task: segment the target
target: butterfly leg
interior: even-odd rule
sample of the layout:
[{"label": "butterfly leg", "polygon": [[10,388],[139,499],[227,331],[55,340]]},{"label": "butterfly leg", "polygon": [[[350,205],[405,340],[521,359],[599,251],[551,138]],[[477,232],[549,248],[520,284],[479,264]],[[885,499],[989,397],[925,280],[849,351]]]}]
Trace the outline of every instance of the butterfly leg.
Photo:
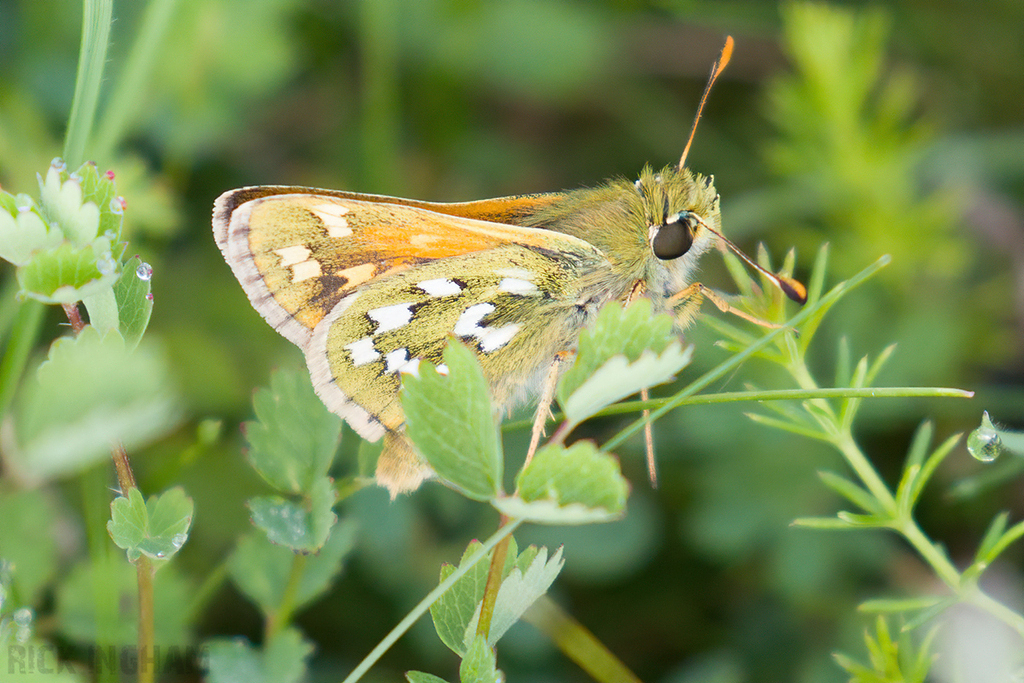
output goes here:
[{"label": "butterfly leg", "polygon": [[677,317],[684,326],[690,322],[699,308],[700,304],[705,298],[712,302],[722,312],[729,313],[760,326],[775,329],[784,326],[767,321],[752,315],[733,306],[718,293],[704,285],[700,283],[693,283],[670,297],[666,300],[670,305],[674,305],[678,302],[683,302],[681,306],[682,310],[675,313]]},{"label": "butterfly leg", "polygon": [[550,408],[554,398],[555,389],[565,363],[574,357],[574,352],[565,351],[556,354],[546,374],[531,433],[531,440],[524,464],[529,463],[538,447],[540,439],[544,434],[544,427],[547,420],[553,416]]}]

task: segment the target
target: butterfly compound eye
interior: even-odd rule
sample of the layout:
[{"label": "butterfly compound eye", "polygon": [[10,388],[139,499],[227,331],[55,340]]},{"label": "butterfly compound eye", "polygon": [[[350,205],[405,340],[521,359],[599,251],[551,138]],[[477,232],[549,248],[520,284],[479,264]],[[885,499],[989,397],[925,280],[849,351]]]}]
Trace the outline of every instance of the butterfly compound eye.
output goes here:
[{"label": "butterfly compound eye", "polygon": [[652,246],[655,256],[661,260],[671,260],[680,257],[690,249],[693,243],[693,220],[687,215],[676,214],[668,219],[664,225],[660,226],[652,241]]}]

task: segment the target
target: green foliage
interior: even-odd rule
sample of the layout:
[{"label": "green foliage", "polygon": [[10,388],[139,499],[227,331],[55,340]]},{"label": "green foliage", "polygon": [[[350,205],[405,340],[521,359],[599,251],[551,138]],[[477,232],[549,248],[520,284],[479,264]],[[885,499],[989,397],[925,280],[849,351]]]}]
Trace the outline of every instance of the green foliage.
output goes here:
[{"label": "green foliage", "polygon": [[342,569],[342,562],[354,546],[356,531],[354,524],[343,521],[333,528],[329,537],[317,554],[306,556],[300,566],[295,564],[296,553],[289,548],[273,544],[262,534],[251,533],[242,537],[228,560],[228,569],[232,579],[246,597],[268,614],[276,611],[283,602],[288,591],[295,591],[291,598],[296,609],[305,605],[326,591]]},{"label": "green foliage", "polygon": [[12,462],[26,479],[40,481],[75,472],[109,455],[111,442],[121,441],[130,451],[167,433],[182,419],[179,403],[170,378],[170,368],[164,355],[151,345],[143,345],[129,354],[119,333],[115,330],[103,335],[88,325],[76,338],[61,337],[51,345],[47,360],[41,364],[36,375],[28,379],[16,407],[15,420],[18,449],[10,455]]},{"label": "green foliage", "polygon": [[341,420],[329,412],[313,391],[305,371],[277,371],[272,375],[270,388],[259,389],[252,400],[258,421],[245,423],[245,434],[250,447],[247,456],[254,469],[274,488],[290,493],[310,492],[319,478],[325,475],[333,459],[341,432]]},{"label": "green foliage", "polygon": [[291,628],[278,633],[261,649],[257,649],[242,639],[221,639],[210,642],[204,663],[207,671],[207,680],[212,683],[297,683],[306,678],[306,661],[314,652],[314,645],[305,639],[297,629]]},{"label": "green foliage", "polygon": [[610,521],[624,513],[629,486],[621,473],[618,461],[611,455],[599,452],[592,442],[580,441],[567,448],[554,444],[539,449],[530,463],[526,465],[517,477],[517,497],[499,500],[495,505],[507,515],[541,523],[556,524],[577,524]]},{"label": "green foliage", "polygon": [[671,381],[677,373],[689,363],[693,347],[684,350],[674,333],[672,318],[663,314],[652,317],[650,301],[641,299],[624,309],[617,303],[603,307],[592,329],[584,331],[580,336],[577,360],[558,382],[557,396],[570,423],[576,425],[613,403],[645,389]]},{"label": "green foliage", "polygon": [[[57,571],[57,543],[51,531],[55,522],[54,511],[40,490],[26,490],[15,492],[4,492],[0,493],[0,546],[0,594],[10,595],[16,605],[33,605],[38,603],[42,590],[54,577]],[[10,586],[4,579],[4,574],[9,571],[11,575]]]},{"label": "green foliage", "polygon": [[163,560],[170,559],[184,544],[187,539],[194,511],[194,503],[179,486],[145,501],[138,488],[129,489],[128,496],[117,497],[111,504],[112,518],[107,524],[108,532],[117,546],[127,551],[129,561],[136,562],[142,554],[154,559]]},{"label": "green foliage", "polygon": [[407,433],[427,461],[442,479],[467,496],[477,500],[490,500],[500,492],[503,472],[501,446],[490,400],[489,388],[474,354],[461,343],[450,343],[443,353],[448,372],[443,375],[428,364],[424,364],[419,377],[407,376],[403,382],[402,402],[405,413]]},{"label": "green foliage", "polygon": [[[497,596],[485,642],[491,648],[537,599],[546,593],[563,566],[560,548],[549,560],[547,549],[530,546],[519,554],[515,541],[511,539],[501,573],[500,587],[496,589]],[[473,542],[467,547],[458,568],[467,570],[430,608],[436,631],[443,642],[465,660],[473,650],[478,633],[478,627],[488,574],[488,562],[471,560],[481,547],[479,543]],[[440,583],[456,573],[456,567],[446,564],[441,569]],[[492,560],[489,554],[485,559]]]}]

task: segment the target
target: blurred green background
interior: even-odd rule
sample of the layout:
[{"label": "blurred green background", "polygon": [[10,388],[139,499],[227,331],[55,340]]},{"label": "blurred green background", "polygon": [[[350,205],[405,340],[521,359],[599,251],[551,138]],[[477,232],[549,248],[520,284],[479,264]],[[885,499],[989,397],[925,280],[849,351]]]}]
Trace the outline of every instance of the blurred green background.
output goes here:
[{"label": "blurred green background", "polygon": [[[936,419],[939,438],[977,426],[983,409],[1009,425],[1024,423],[1022,332],[1024,324],[1024,5],[1017,0],[802,4],[755,1],[375,0],[348,2],[281,0],[156,0],[116,3],[101,111],[85,156],[116,172],[131,250],[153,265],[154,314],[147,337],[161,345],[170,360],[186,418],[176,431],[132,456],[144,491],[181,483],[196,500],[195,529],[176,566],[194,588],[218,567],[248,523],[242,501],[265,488],[241,458],[240,422],[251,417],[251,395],[275,367],[300,366],[301,355],[254,312],[213,243],[209,217],[214,198],[226,189],[251,184],[305,185],[451,201],[578,187],[678,159],[711,64],[728,33],[736,37],[736,55],[711,96],[687,164],[717,180],[725,233],[751,253],[762,240],[777,259],[795,244],[803,277],[821,243],[831,243],[829,285],[892,253],[892,266],[833,310],[814,351],[819,383],[829,385],[837,340],[846,335],[855,357],[899,343],[880,385],[956,386],[977,391],[976,399],[876,401],[865,406],[858,434],[882,473],[895,478],[912,430],[926,416]],[[845,681],[830,655],[837,648],[864,660],[862,632],[871,620],[854,609],[863,598],[932,591],[933,578],[908,550],[880,533],[827,533],[789,528],[793,517],[831,514],[840,506],[814,474],[843,464],[824,447],[751,424],[737,405],[680,409],[656,426],[662,486],[649,489],[638,441],[619,450],[624,470],[634,484],[626,520],[599,528],[526,530],[519,540],[566,546],[567,565],[553,595],[646,681]],[[456,561],[469,538],[487,536],[498,521],[492,512],[432,484],[392,504],[376,488],[358,492],[338,512],[361,520],[359,551],[329,595],[299,616],[298,623],[316,643],[315,680],[337,680],[435,583],[440,561]],[[82,4],[71,0],[4,0],[0,10],[0,183],[7,191],[35,193],[36,177],[59,152],[74,87]],[[947,544],[953,560],[967,560],[996,511],[1024,514],[1020,478],[964,499],[949,496],[951,483],[982,468],[961,447],[945,464],[920,513],[924,529]],[[588,680],[529,627],[520,625],[502,643],[498,662],[515,681]],[[407,667],[453,676],[454,659],[424,622],[385,659],[374,680],[394,680]],[[225,583],[207,613],[190,627],[195,638],[234,633],[259,638],[259,614]],[[77,507],[53,503],[67,568],[80,560]],[[714,390],[788,386],[777,371],[752,363]],[[699,322],[689,336],[698,346],[690,377],[725,357]],[[996,568],[1020,607],[1023,553],[1018,543]],[[337,475],[351,472],[358,440],[346,429]],[[717,254],[703,263],[705,282],[729,288]],[[220,440],[197,438],[197,426],[210,419],[225,421]],[[39,349],[63,331],[55,309],[47,319]],[[75,497],[68,479],[48,483],[52,501]],[[619,424],[609,419],[591,430],[600,439]],[[508,437],[511,450],[524,446],[524,433]]]}]

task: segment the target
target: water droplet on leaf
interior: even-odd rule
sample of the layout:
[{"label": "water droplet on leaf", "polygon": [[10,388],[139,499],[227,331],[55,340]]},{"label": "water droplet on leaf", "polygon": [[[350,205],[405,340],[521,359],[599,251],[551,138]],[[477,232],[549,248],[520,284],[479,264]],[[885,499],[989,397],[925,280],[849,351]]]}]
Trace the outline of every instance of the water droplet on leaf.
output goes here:
[{"label": "water droplet on leaf", "polygon": [[151,266],[147,262],[143,262],[136,268],[136,275],[140,280],[147,281],[151,280],[153,274],[153,270]]},{"label": "water droplet on leaf", "polygon": [[115,273],[117,268],[117,264],[110,253],[111,252],[107,252],[98,259],[96,263],[97,268],[102,275],[111,275]]},{"label": "water droplet on leaf", "polygon": [[982,424],[970,433],[967,440],[967,448],[971,455],[981,462],[990,462],[996,459],[1003,449],[1002,440],[997,430],[991,421],[987,412],[983,412]]}]

